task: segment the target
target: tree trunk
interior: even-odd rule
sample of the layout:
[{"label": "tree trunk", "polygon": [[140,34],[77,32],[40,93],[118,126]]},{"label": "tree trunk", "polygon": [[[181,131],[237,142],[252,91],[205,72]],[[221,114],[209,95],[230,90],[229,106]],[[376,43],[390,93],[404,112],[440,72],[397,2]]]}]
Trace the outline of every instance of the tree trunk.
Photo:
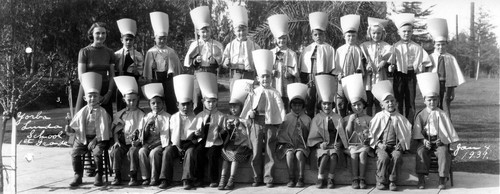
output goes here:
[{"label": "tree trunk", "polygon": [[0,131],[0,166],[1,170],[0,175],[0,193],[4,193],[4,179],[3,172],[4,174],[3,156],[3,152],[2,150],[6,128],[7,121],[11,119],[10,115],[7,115],[4,111],[4,115],[2,117],[2,127]]}]

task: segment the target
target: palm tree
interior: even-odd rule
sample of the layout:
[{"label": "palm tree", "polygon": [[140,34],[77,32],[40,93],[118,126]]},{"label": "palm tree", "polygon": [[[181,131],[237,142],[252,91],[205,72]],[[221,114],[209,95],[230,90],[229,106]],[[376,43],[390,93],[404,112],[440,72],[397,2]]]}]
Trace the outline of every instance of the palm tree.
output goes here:
[{"label": "palm tree", "polygon": [[266,18],[274,14],[285,14],[290,18],[289,27],[291,41],[289,47],[294,50],[299,50],[300,47],[308,44],[312,41],[310,37],[310,31],[308,17],[309,13],[320,11],[329,14],[329,24],[327,28],[327,38],[326,42],[335,47],[340,46],[343,42],[343,35],[340,26],[340,17],[349,14],[356,14],[361,15],[362,20],[360,29],[358,33],[361,42],[366,32],[366,28],[367,24],[366,19],[368,16],[372,17],[385,18],[386,12],[386,4],[382,2],[355,2],[333,1],[291,1],[269,2],[259,2],[249,1],[247,4],[250,14],[250,19],[260,19],[260,25],[251,30],[250,34],[258,44],[265,48],[273,48],[273,38],[268,25],[265,21]]}]

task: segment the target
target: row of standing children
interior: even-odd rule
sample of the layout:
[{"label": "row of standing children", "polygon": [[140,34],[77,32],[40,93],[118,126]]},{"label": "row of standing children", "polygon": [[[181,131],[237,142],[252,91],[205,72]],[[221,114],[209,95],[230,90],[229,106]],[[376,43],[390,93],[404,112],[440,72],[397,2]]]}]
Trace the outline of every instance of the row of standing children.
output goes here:
[{"label": "row of standing children", "polygon": [[[297,158],[299,165],[299,172],[297,180],[295,180],[294,171],[290,170],[290,185],[303,186],[303,174],[305,157],[309,154],[309,147],[316,147],[319,167],[318,183],[319,187],[333,187],[334,168],[339,158],[343,156],[341,147],[348,149],[353,161],[360,161],[359,170],[353,168],[353,176],[360,175],[353,179],[353,187],[365,188],[363,167],[366,163],[367,146],[361,146],[367,144],[367,127],[373,128],[373,124],[368,124],[370,119],[361,112],[367,100],[351,100],[354,114],[347,117],[346,131],[343,130],[344,123],[341,116],[332,113],[332,103],[337,100],[336,110],[340,113],[347,114],[344,106],[339,106],[339,99],[345,99],[350,95],[345,91],[351,81],[339,82],[331,75],[337,75],[339,79],[358,73],[370,72],[370,79],[361,82],[369,89],[378,80],[384,80],[383,68],[393,69],[395,67],[386,65],[391,59],[385,59],[393,53],[392,57],[399,69],[400,65],[403,71],[410,69],[404,62],[412,63],[414,70],[422,67],[425,51],[408,47],[402,52],[398,52],[397,47],[387,50],[387,44],[380,45],[384,30],[384,20],[370,19],[374,24],[370,25],[369,32],[373,40],[373,47],[368,43],[364,46],[358,47],[354,45],[360,16],[351,15],[342,17],[341,22],[347,44],[339,48],[336,55],[333,48],[324,42],[326,26],[328,19],[325,13],[316,12],[310,15],[311,30],[315,42],[305,49],[299,60],[300,65],[288,66],[288,61],[294,61],[296,55],[286,47],[287,30],[271,29],[276,38],[278,46],[273,53],[258,49],[258,45],[246,39],[247,21],[245,9],[239,6],[240,11],[230,12],[241,14],[243,19],[233,23],[237,37],[238,46],[227,46],[224,52],[223,65],[231,67],[233,76],[230,84],[233,91],[236,80],[247,77],[252,78],[253,72],[257,71],[257,77],[261,86],[250,90],[250,94],[242,107],[238,107],[237,103],[231,103],[231,111],[234,117],[231,122],[227,122],[227,118],[216,110],[217,96],[204,96],[203,101],[205,110],[199,114],[188,125],[187,117],[179,124],[189,128],[194,135],[187,136],[187,133],[176,139],[160,135],[162,128],[173,128],[170,114],[164,113],[163,102],[158,96],[150,96],[150,103],[152,110],[140,123],[136,121],[129,125],[128,129],[141,128],[142,130],[134,141],[131,141],[132,147],[128,153],[131,163],[131,185],[136,185],[135,178],[139,166],[144,180],[143,184],[157,185],[161,182],[160,187],[165,188],[170,184],[172,174],[164,176],[163,170],[168,171],[166,166],[171,165],[173,156],[182,156],[184,160],[183,180],[186,190],[195,186],[193,179],[199,182],[204,172],[201,167],[188,158],[199,158],[204,157],[199,153],[207,153],[209,160],[209,174],[211,185],[230,189],[234,187],[234,172],[237,168],[237,163],[243,161],[235,158],[246,158],[245,154],[241,155],[237,152],[231,152],[223,143],[221,134],[226,128],[232,131],[229,139],[245,136],[242,130],[247,122],[247,133],[250,143],[245,144],[253,150],[251,164],[254,171],[254,187],[264,182],[269,186],[273,186],[272,171],[276,157],[276,147],[284,148],[288,164],[291,170],[294,165],[293,158]],[[192,51],[197,50],[195,54],[186,55],[186,57],[191,56],[185,65],[196,68],[197,73],[205,72],[201,74],[212,78],[217,61],[212,49],[209,56],[202,54],[204,46],[200,49],[198,40]],[[285,117],[285,107],[284,103],[286,91],[284,86],[293,81],[283,82],[294,77],[300,78],[305,85],[299,86],[308,90],[304,98],[293,98],[289,95],[292,112]],[[404,29],[409,26],[411,32],[411,21],[407,18],[404,23],[395,22],[403,33],[402,38],[403,42],[410,42],[411,33]],[[381,153],[387,151],[387,142],[382,143],[372,140],[372,145],[377,146],[377,155],[385,161],[389,156]],[[222,151],[225,161],[232,161],[232,165],[228,162],[224,162],[223,174],[218,185],[217,161]],[[71,185],[78,185],[81,181],[81,176],[78,157],[73,156],[75,169],[75,180]],[[384,174],[384,161],[378,165],[377,187],[387,181]],[[184,113],[181,118],[191,112],[190,101],[184,102],[177,100],[179,111]],[[300,105],[307,109],[306,113],[314,116],[316,104],[321,104],[320,112],[312,121],[299,109]],[[403,144],[390,145],[389,147],[400,146],[393,150],[399,151],[408,149],[410,145],[406,145],[410,136],[404,135]],[[289,21],[286,16],[280,15],[274,20],[270,18],[269,23],[278,21],[279,26],[288,26],[281,21]],[[206,84],[216,85],[216,80],[211,82],[197,81],[202,94]],[[395,188],[395,169],[390,177],[390,189]],[[389,98],[391,103],[382,103],[387,112],[394,104],[394,99]],[[360,61],[362,54],[369,59],[366,69]],[[296,133],[301,134],[288,139],[278,134]],[[261,152],[263,145],[266,149],[265,162],[264,168]],[[208,26],[197,25],[200,34],[203,38],[203,27],[206,31]],[[417,57],[410,54],[402,54],[398,57],[397,53],[408,53],[413,50],[417,50]],[[133,95],[123,92],[126,104]],[[115,137],[114,151],[122,147]],[[300,129],[297,133],[280,125]],[[308,122],[312,122],[310,131],[306,140]],[[227,182],[225,179],[230,167],[231,176]],[[392,158],[399,164],[400,158],[392,154]],[[404,124],[395,126],[408,126],[404,119],[398,118]],[[238,114],[238,108],[242,108],[241,118],[237,118]],[[120,111],[120,115],[117,120],[123,120],[124,113]],[[380,133],[368,133],[380,139]],[[100,139],[104,140],[110,136],[97,135]],[[256,58],[251,56],[250,51],[255,49]],[[102,180],[98,180],[96,175],[96,185],[102,185]],[[135,111],[138,110],[127,106],[126,111]],[[71,123],[79,123],[86,127],[87,123],[80,121]],[[273,67],[281,62],[284,68]],[[396,129],[402,132],[395,135],[408,133],[401,129]],[[163,172],[158,175],[159,163]],[[163,150],[163,162],[161,162],[161,150]],[[246,141],[240,139],[238,146]],[[321,103],[316,103],[316,94]],[[374,97],[369,91],[365,95]],[[363,132],[359,132],[358,128],[365,128]],[[103,126],[102,120],[96,127]],[[345,50],[345,56],[338,53]],[[206,48],[214,48],[213,43]],[[96,124],[95,120],[90,119],[92,124]],[[397,93],[391,97],[399,98]],[[386,130],[380,125],[379,130]],[[192,136],[201,137],[195,140]],[[326,166],[330,162],[329,171]],[[262,176],[262,168],[266,170]],[[145,93],[150,90],[143,88]],[[426,148],[429,142],[424,142]],[[353,20],[352,24],[345,24]],[[93,99],[89,96],[89,103]],[[208,44],[205,38],[203,43]],[[138,163],[137,159],[137,154],[140,159]],[[378,102],[387,100],[383,98]],[[135,117],[140,114],[135,112]],[[102,168],[97,171],[102,173]],[[375,52],[370,56],[369,52]],[[442,67],[437,69],[444,71]],[[325,87],[319,87],[320,83]],[[286,117],[292,121],[286,121]],[[329,136],[335,134],[335,138]],[[432,68],[432,64],[427,67]],[[191,91],[196,93],[196,89]],[[341,96],[333,95],[337,93]],[[131,101],[135,101],[133,96]],[[248,148],[243,151],[248,152]],[[146,160],[151,157],[151,161]],[[193,87],[197,84],[193,83]],[[328,178],[324,175],[328,174]]]}]

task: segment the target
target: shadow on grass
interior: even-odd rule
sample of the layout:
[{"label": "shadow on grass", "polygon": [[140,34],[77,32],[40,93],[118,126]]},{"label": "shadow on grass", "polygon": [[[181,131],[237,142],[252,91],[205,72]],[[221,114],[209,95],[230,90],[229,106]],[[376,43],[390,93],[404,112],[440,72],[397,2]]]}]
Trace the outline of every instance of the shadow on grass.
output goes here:
[{"label": "shadow on grass", "polygon": [[500,174],[500,167],[499,169],[500,161],[498,160],[482,160],[480,161],[462,161],[454,162],[452,167],[455,172],[462,172],[479,173],[492,174],[496,174],[496,175]]}]

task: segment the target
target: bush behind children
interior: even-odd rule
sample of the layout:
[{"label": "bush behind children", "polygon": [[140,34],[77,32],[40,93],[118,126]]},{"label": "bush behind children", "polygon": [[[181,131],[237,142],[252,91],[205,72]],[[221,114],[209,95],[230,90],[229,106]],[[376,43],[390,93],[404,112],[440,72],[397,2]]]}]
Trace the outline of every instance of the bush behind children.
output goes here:
[{"label": "bush behind children", "polygon": [[[209,38],[210,14],[206,5],[191,11],[191,17],[201,38],[191,45],[186,58],[185,68],[192,68],[195,75],[180,74],[182,69],[177,54],[167,45],[168,15],[161,12],[151,13],[151,21],[155,34],[156,45],[147,53],[142,67],[142,57],[125,58],[122,65],[133,66],[132,74],[115,77],[115,82],[122,96],[125,108],[117,112],[112,119],[100,105],[101,74],[90,72],[82,74],[81,79],[87,105],[77,112],[66,131],[75,134],[76,140],[73,147],[72,160],[75,177],[69,186],[76,187],[82,184],[83,168],[82,156],[91,151],[98,169],[93,185],[102,187],[103,163],[101,155],[111,147],[112,168],[116,173],[112,185],[122,185],[124,175],[130,178],[129,186],[157,186],[162,189],[169,189],[173,184],[174,159],[178,158],[182,163],[182,187],[187,190],[206,185],[223,190],[234,190],[237,175],[240,164],[249,161],[253,172],[253,186],[274,187],[278,176],[285,176],[274,172],[278,160],[285,159],[288,171],[288,187],[304,187],[305,165],[309,159],[312,169],[318,169],[316,188],[335,188],[336,169],[348,160],[351,164],[352,189],[366,189],[366,169],[368,157],[377,157],[376,189],[396,191],[399,173],[403,164],[402,154],[409,150],[411,140],[418,143],[416,162],[419,189],[425,189],[425,177],[429,170],[429,153],[434,152],[439,159],[439,189],[445,189],[451,160],[448,150],[449,144],[459,141],[450,119],[450,104],[454,97],[454,88],[465,82],[454,57],[446,53],[447,35],[446,20],[436,19],[428,21],[428,30],[435,40],[436,51],[430,56],[418,45],[412,41],[414,14],[400,14],[393,17],[401,40],[392,46],[383,41],[388,20],[368,18],[368,41],[359,45],[357,35],[360,22],[360,15],[348,15],[341,17],[341,26],[346,44],[336,50],[324,41],[329,15],[320,11],[309,14],[310,30],[313,41],[299,56],[288,47],[288,16],[280,14],[268,17],[269,26],[278,46],[272,50],[262,49],[248,37],[248,14],[245,7],[235,6],[229,8],[236,38],[223,49],[220,43]],[[218,110],[217,70],[228,67],[231,71],[229,116]],[[138,108],[139,92],[137,81],[143,71],[145,79],[154,82],[141,87],[152,111],[147,114]],[[415,92],[417,83],[422,92],[426,108],[419,112],[415,111]],[[135,38],[135,31],[129,33],[121,25],[120,30],[124,38]],[[394,81],[387,77],[390,72],[394,72]],[[209,183],[204,183],[207,168]],[[193,105],[197,106],[197,113],[193,112]],[[134,49],[126,45],[123,49]]]}]

